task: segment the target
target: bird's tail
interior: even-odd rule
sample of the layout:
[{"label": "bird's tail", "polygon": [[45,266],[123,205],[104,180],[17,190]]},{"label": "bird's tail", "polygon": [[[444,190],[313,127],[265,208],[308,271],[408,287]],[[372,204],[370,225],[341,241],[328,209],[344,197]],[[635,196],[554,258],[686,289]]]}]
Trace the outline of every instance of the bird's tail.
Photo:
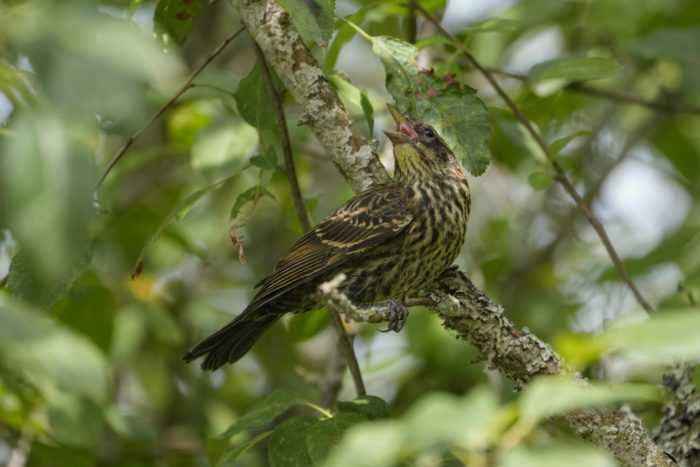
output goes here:
[{"label": "bird's tail", "polygon": [[204,355],[204,361],[200,364],[203,370],[214,370],[227,363],[234,363],[245,355],[266,330],[279,319],[280,315],[269,314],[254,320],[246,313],[242,313],[228,324],[218,331],[197,345],[182,358],[188,363]]}]

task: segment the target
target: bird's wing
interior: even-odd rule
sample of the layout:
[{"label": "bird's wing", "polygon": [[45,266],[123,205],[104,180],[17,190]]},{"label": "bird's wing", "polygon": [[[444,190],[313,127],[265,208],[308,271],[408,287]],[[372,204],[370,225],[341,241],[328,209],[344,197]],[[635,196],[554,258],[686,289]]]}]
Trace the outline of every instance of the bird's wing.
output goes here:
[{"label": "bird's wing", "polygon": [[412,203],[402,188],[390,185],[380,185],[371,188],[355,196],[343,206],[304,235],[277,264],[271,275],[262,280],[256,287],[260,288],[247,310],[256,309],[294,287],[335,267],[396,235],[412,221],[413,215]]}]

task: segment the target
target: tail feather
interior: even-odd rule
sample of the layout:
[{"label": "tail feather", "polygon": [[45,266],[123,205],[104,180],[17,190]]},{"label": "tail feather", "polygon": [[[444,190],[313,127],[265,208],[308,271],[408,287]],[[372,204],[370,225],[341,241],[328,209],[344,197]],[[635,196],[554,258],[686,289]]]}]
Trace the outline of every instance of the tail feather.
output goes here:
[{"label": "tail feather", "polygon": [[221,329],[197,345],[182,358],[188,363],[200,357],[206,356],[201,365],[202,370],[214,370],[227,363],[233,363],[243,357],[268,328],[281,317],[273,314],[254,320],[243,313]]}]

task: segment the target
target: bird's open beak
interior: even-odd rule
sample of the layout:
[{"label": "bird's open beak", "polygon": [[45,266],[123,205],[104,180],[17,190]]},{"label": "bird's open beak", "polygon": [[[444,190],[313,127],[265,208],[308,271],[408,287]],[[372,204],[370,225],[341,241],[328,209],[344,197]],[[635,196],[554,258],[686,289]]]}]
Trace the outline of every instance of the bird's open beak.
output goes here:
[{"label": "bird's open beak", "polygon": [[396,107],[391,104],[386,104],[392,116],[396,123],[396,131],[385,130],[384,132],[394,145],[406,144],[418,139],[418,135],[409,119],[400,113]]}]

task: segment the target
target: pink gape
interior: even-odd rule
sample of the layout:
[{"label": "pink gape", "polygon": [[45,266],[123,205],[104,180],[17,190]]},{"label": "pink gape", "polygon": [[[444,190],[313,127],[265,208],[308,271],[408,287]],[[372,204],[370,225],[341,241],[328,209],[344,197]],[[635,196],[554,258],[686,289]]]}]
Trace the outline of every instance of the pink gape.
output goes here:
[{"label": "pink gape", "polygon": [[407,122],[403,121],[399,123],[398,128],[399,132],[411,139],[418,138],[418,135],[411,125]]}]

